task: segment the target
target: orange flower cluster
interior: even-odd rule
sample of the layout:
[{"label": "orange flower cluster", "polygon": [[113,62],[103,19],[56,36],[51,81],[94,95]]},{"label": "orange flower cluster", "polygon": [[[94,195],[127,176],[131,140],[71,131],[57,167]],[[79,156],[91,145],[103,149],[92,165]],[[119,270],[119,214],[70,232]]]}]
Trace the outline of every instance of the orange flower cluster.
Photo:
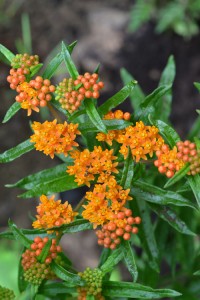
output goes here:
[{"label": "orange flower cluster", "polygon": [[59,154],[62,153],[66,156],[68,155],[68,152],[72,150],[74,146],[79,146],[74,140],[76,139],[76,135],[81,134],[78,130],[78,124],[75,124],[64,122],[64,124],[57,124],[56,118],[53,122],[46,121],[43,123],[38,122],[34,122],[32,126],[34,133],[30,138],[31,142],[35,143],[36,150],[43,151],[45,155],[50,155],[51,158],[54,158],[55,153]]},{"label": "orange flower cluster", "polygon": [[72,78],[66,79],[68,78],[64,78],[62,82],[57,86],[55,93],[56,93],[56,97],[55,99],[59,101],[61,104],[62,108],[66,109],[67,110],[71,113],[72,113],[78,109],[85,97],[88,98],[99,98],[99,90],[103,88],[104,85],[103,82],[97,82],[98,78],[98,74],[94,74],[86,73],[83,75],[79,75],[77,79],[73,80]]},{"label": "orange flower cluster", "polygon": [[71,152],[71,156],[74,160],[74,165],[68,167],[67,172],[68,173],[75,176],[75,181],[79,185],[85,184],[90,187],[90,181],[95,180],[95,175],[98,175],[98,182],[104,182],[109,179],[111,173],[118,173],[116,167],[118,164],[117,162],[113,162],[118,157],[113,156],[113,150],[107,150],[109,149],[103,150],[100,146],[96,147],[96,145],[91,153],[87,148],[82,151],[74,150],[76,151]]},{"label": "orange flower cluster", "polygon": [[71,206],[66,200],[66,202],[62,204],[60,200],[54,200],[55,197],[53,196],[49,198],[44,195],[43,194],[40,198],[40,202],[42,202],[37,207],[37,211],[38,215],[36,215],[37,220],[32,223],[33,227],[36,228],[43,229],[47,229],[56,226],[60,226],[63,224],[67,224],[73,221],[75,216],[77,215],[77,213],[73,211]]},{"label": "orange flower cluster", "polygon": [[128,121],[129,119],[130,121],[131,114],[129,112],[125,112],[125,113],[121,110],[117,110],[113,112],[112,111],[108,112],[104,117],[105,120],[118,119],[123,120],[123,119]]},{"label": "orange flower cluster", "polygon": [[27,70],[22,68],[17,68],[19,69],[14,70],[16,69],[12,69],[10,70],[10,74],[11,75],[7,76],[7,80],[10,84],[10,88],[14,90],[16,90],[18,85],[26,81],[26,75],[28,74]]},{"label": "orange flower cluster", "polygon": [[160,150],[156,151],[156,155],[158,159],[154,161],[154,165],[157,167],[159,172],[161,173],[165,173],[168,178],[170,178],[174,176],[175,172],[179,171],[185,164],[184,160],[182,158],[182,154],[180,158],[178,156],[177,147],[174,147],[171,151],[168,145],[164,144],[161,148]]},{"label": "orange flower cluster", "polygon": [[129,150],[129,146],[131,151],[134,160],[137,162],[141,159],[147,160],[147,156],[148,154],[151,158],[152,157],[154,152],[160,149],[164,142],[163,138],[158,134],[159,130],[154,126],[145,126],[143,122],[141,120],[140,122],[136,122],[136,126],[130,126],[121,131],[116,140],[117,140],[118,143],[122,144],[122,145],[119,152],[125,157],[123,158],[127,158]]},{"label": "orange flower cluster", "polygon": [[39,63],[39,59],[38,55],[30,55],[26,53],[24,54],[16,54],[16,56],[12,59],[11,64],[12,67],[16,69],[21,68],[22,68],[28,71],[28,75],[30,72],[31,67],[35,66]]},{"label": "orange flower cluster", "polygon": [[46,279],[52,279],[56,277],[54,273],[51,271],[50,264],[53,260],[57,258],[58,253],[62,251],[62,248],[58,245],[56,245],[56,240],[52,238],[51,245],[47,258],[46,256],[46,258],[44,263],[40,263],[37,259],[37,257],[41,254],[42,250],[47,242],[49,241],[48,237],[40,238],[42,237],[36,237],[31,245],[31,249],[26,249],[26,250],[22,255],[22,259],[21,263],[24,270],[24,279],[28,282],[32,283],[33,284],[40,285],[43,280]]},{"label": "orange flower cluster", "polygon": [[93,190],[86,193],[85,199],[88,199],[88,204],[82,207],[86,209],[82,213],[83,218],[89,220],[89,222],[93,223],[95,229],[98,225],[102,225],[113,219],[113,213],[119,211],[125,205],[126,201],[133,199],[129,195],[129,189],[125,190],[119,185],[118,185],[114,178],[108,182],[103,184],[96,184]]},{"label": "orange flower cluster", "polygon": [[110,145],[112,145],[112,141],[115,140],[122,145],[119,152],[127,159],[128,153],[130,148],[133,158],[137,163],[141,159],[147,160],[147,155],[150,155],[151,158],[154,152],[160,149],[164,142],[163,138],[158,134],[158,129],[154,126],[145,126],[142,121],[136,122],[136,126],[129,126],[123,130],[111,130],[108,134],[100,133],[96,137],[98,141],[106,141]]},{"label": "orange flower cluster", "polygon": [[98,238],[98,244],[105,247],[105,248],[109,248],[113,250],[121,243],[122,239],[127,240],[131,239],[131,233],[135,234],[138,232],[138,228],[133,225],[142,223],[140,217],[132,217],[132,211],[129,209],[123,207],[122,210],[117,213],[113,214],[111,221],[103,225],[102,229],[96,231],[96,234]]},{"label": "orange flower cluster", "polygon": [[28,82],[24,82],[18,85],[16,89],[16,90],[19,94],[15,97],[16,101],[21,103],[21,107],[28,110],[28,116],[31,115],[32,110],[39,112],[39,106],[44,108],[47,104],[52,98],[51,93],[55,91],[55,87],[54,86],[50,84],[50,81],[39,76],[37,76],[35,80],[31,80],[28,84]]}]

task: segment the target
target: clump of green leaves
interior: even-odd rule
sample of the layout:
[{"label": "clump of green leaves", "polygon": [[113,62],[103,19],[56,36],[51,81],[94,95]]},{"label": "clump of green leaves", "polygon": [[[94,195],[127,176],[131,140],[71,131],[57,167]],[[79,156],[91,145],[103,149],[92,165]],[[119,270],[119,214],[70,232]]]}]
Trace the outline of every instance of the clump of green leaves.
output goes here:
[{"label": "clump of green leaves", "polygon": [[171,0],[167,1],[159,0],[152,0],[148,1],[142,0],[136,0],[131,12],[131,20],[128,28],[132,31],[136,31],[145,23],[153,19],[156,23],[155,29],[157,33],[161,33],[168,30],[172,30],[177,34],[185,38],[190,38],[195,35],[199,33],[199,27],[198,25],[200,9],[200,0],[192,0],[188,1],[182,0]]}]

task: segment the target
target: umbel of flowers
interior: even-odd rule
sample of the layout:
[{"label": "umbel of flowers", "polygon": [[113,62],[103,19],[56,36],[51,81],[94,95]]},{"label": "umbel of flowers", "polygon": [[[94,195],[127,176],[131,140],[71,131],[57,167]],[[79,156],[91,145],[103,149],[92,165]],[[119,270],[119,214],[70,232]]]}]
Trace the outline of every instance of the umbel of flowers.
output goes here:
[{"label": "umbel of flowers", "polygon": [[0,286],[0,299],[5,300],[13,300],[15,299],[15,295],[13,291],[7,288]]}]

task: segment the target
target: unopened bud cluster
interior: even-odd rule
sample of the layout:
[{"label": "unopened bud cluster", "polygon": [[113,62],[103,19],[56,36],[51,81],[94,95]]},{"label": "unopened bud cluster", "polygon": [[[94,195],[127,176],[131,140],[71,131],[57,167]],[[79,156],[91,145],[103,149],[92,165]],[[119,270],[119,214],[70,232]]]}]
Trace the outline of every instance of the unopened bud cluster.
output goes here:
[{"label": "unopened bud cluster", "polygon": [[7,78],[7,80],[10,84],[10,88],[17,91],[18,95],[15,98],[17,102],[21,103],[21,107],[27,110],[29,116],[33,110],[39,113],[39,107],[43,107],[47,105],[48,101],[52,99],[51,93],[55,91],[55,87],[52,85],[48,79],[44,79],[40,76],[37,76],[34,80],[30,80],[29,76],[31,69],[31,67],[36,66],[39,62],[38,55],[32,56],[27,55],[29,54],[20,55],[22,54],[17,54],[13,59],[11,63],[13,67],[10,71],[10,75]]},{"label": "unopened bud cluster", "polygon": [[24,270],[24,277],[26,281],[31,282],[35,284],[40,284],[44,278],[45,279],[55,277],[53,273],[50,268],[50,264],[53,260],[57,258],[58,253],[62,251],[61,247],[58,245],[56,245],[56,240],[52,239],[50,248],[46,258],[44,262],[42,263],[38,261],[38,258],[42,251],[45,245],[48,241],[48,237],[40,238],[42,237],[36,237],[31,245],[30,249],[27,249],[22,255],[22,259],[21,263]]},{"label": "unopened bud cluster", "polygon": [[105,298],[101,295],[102,287],[102,282],[103,274],[101,270],[97,268],[93,269],[93,270],[88,267],[83,273],[78,273],[78,274],[81,278],[85,280],[86,284],[86,286],[78,288],[79,296],[78,295],[78,300],[81,300],[86,299],[87,295],[91,295],[95,296],[95,299],[98,300],[104,300]]},{"label": "unopened bud cluster", "polygon": [[13,58],[11,62],[11,66],[16,69],[21,68],[22,68],[28,71],[27,75],[28,73],[29,75],[30,68],[38,64],[39,62],[39,56],[37,55],[30,55],[26,53],[24,54],[18,54]]},{"label": "unopened bud cluster", "polygon": [[154,161],[154,165],[158,168],[159,173],[164,173],[169,178],[173,177],[176,172],[183,168],[186,163],[190,163],[190,170],[187,175],[195,175],[200,172],[200,151],[197,151],[196,146],[196,144],[191,142],[188,140],[184,141],[181,141],[177,142],[175,147],[171,150],[170,149],[168,145],[164,144],[161,148],[160,150],[156,151],[156,155],[158,159]]},{"label": "unopened bud cluster", "polygon": [[131,114],[128,112],[124,112],[121,110],[117,110],[113,112],[112,111],[108,112],[104,117],[105,120],[113,119],[126,120],[128,120],[126,121],[130,120]]},{"label": "unopened bud cluster", "polygon": [[188,175],[193,175],[193,176],[199,173],[200,173],[200,150],[197,150],[196,148],[196,144],[191,142],[188,140],[187,140],[183,142],[181,141],[177,143],[178,152],[177,155],[178,157],[183,159],[183,161],[187,163],[188,161],[190,164],[190,170],[188,173]]},{"label": "unopened bud cluster", "polygon": [[5,300],[14,300],[15,298],[14,292],[11,290],[7,288],[0,286],[0,299]]},{"label": "unopened bud cluster", "polygon": [[85,98],[95,98],[95,99],[99,98],[99,90],[103,88],[104,85],[103,82],[97,82],[98,78],[98,74],[94,73],[95,74],[91,74],[87,72],[83,75],[79,75],[75,81],[71,78],[67,79],[66,77],[62,82],[60,82],[56,89],[55,94],[56,92],[56,97],[55,99],[59,101],[62,107],[63,108],[67,110],[71,113],[72,113],[78,109],[82,102]]},{"label": "unopened bud cluster", "polygon": [[105,247],[106,248],[114,249],[120,244],[122,240],[130,240],[131,236],[131,233],[136,234],[138,233],[138,228],[133,225],[137,224],[137,225],[141,223],[141,218],[139,217],[135,217],[135,219],[132,215],[132,211],[130,209],[126,209],[118,212],[114,217],[113,215],[113,220],[106,224],[102,226],[102,229],[96,231],[96,234],[98,238],[98,244]]}]

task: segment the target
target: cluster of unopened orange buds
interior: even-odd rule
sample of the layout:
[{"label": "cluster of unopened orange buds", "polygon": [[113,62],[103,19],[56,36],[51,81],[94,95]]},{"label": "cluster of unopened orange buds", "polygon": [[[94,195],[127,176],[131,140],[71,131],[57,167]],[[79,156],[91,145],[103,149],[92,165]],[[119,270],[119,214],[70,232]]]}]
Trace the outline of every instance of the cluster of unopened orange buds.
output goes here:
[{"label": "cluster of unopened orange buds", "polygon": [[39,237],[35,237],[34,242],[31,244],[30,249],[26,249],[26,250],[22,255],[22,259],[21,263],[24,271],[24,276],[25,280],[34,284],[39,284],[45,279],[51,279],[56,277],[54,273],[51,270],[50,266],[51,262],[57,258],[58,253],[62,252],[62,249],[60,245],[56,245],[56,240],[54,239],[51,240],[51,245],[48,253],[44,261],[45,262],[39,262],[38,258],[49,239],[48,237],[44,237],[44,238],[37,236]]}]

